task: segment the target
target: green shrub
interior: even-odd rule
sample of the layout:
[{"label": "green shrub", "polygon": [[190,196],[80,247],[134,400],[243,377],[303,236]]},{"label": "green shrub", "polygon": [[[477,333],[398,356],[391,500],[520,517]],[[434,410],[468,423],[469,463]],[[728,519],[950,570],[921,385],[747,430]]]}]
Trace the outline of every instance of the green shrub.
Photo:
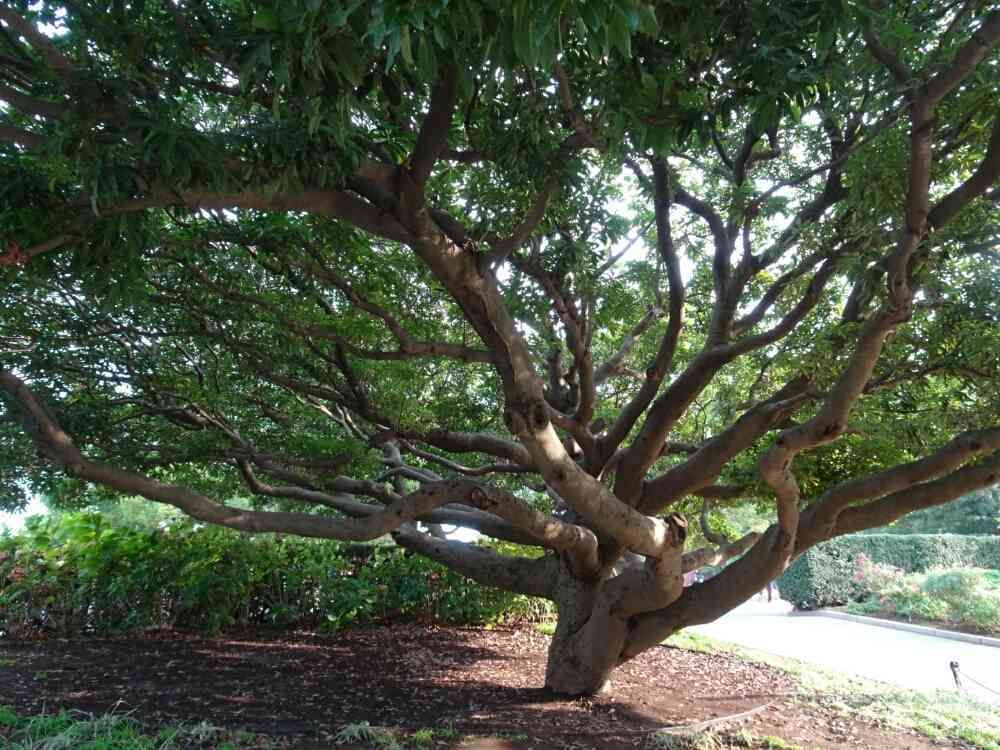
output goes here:
[{"label": "green shrub", "polygon": [[972,568],[967,569],[934,571],[927,575],[922,588],[930,594],[953,605],[958,605],[969,596],[973,595],[976,591],[986,580],[983,570]]},{"label": "green shrub", "polygon": [[392,546],[346,544],[293,537],[249,535],[183,521],[150,532],[111,525],[98,513],[78,513],[37,520],[16,536],[0,537],[0,634],[18,638],[40,632],[55,634],[112,634],[147,628],[174,626],[212,632],[230,625],[257,625],[281,628],[310,626],[332,631],[349,624],[388,618],[431,619],[453,623],[487,623],[510,617],[537,618],[549,611],[546,602],[482,587],[435,563]]},{"label": "green shrub", "polygon": [[992,571],[973,568],[948,570],[940,569],[924,573],[904,574],[901,570],[871,562],[863,554],[857,557],[858,569],[854,579],[869,591],[863,600],[850,606],[850,611],[865,614],[882,614],[909,620],[938,622],[969,628],[989,633],[1000,631],[1000,588]]},{"label": "green shrub", "polygon": [[798,609],[806,610],[845,604],[859,599],[867,593],[854,577],[854,560],[858,554],[863,554],[876,563],[887,564],[906,572],[921,572],[936,568],[956,568],[968,566],[1000,570],[1000,537],[939,534],[865,534],[839,537],[814,547],[799,557],[777,581],[782,598],[790,602]]}]

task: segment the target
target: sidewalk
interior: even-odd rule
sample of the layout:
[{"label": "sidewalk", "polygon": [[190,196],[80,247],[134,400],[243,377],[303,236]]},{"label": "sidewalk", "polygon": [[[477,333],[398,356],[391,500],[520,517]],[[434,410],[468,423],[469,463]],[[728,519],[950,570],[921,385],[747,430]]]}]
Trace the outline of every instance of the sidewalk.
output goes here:
[{"label": "sidewalk", "polygon": [[[749,648],[818,665],[831,670],[870,678],[914,689],[955,689],[950,663],[957,660],[962,674],[1000,691],[1000,649],[993,647],[822,616],[790,616],[791,605],[782,601],[768,602],[752,600],[713,623],[690,628],[694,632]],[[1000,704],[1000,697],[966,679],[964,683],[968,693],[982,700]]]}]

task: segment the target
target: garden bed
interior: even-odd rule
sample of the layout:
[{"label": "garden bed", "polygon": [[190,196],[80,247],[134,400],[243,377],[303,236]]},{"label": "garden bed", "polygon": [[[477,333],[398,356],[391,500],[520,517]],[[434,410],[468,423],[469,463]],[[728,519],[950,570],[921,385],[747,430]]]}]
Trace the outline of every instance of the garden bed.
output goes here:
[{"label": "garden bed", "polygon": [[216,638],[164,631],[137,638],[19,642],[0,641],[0,703],[10,704],[22,715],[62,709],[128,712],[151,728],[188,721],[251,731],[287,747],[328,749],[345,726],[365,723],[390,729],[402,739],[433,729],[434,747],[456,747],[471,735],[502,736],[505,748],[630,748],[648,746],[651,731],[666,725],[689,723],[739,713],[768,703],[765,709],[732,728],[743,730],[743,737],[776,738],[802,747],[930,748],[934,743],[910,732],[894,732],[873,721],[850,718],[832,708],[802,700],[799,686],[783,671],[726,654],[709,654],[668,647],[655,648],[618,669],[611,692],[596,698],[560,699],[542,690],[548,637],[532,630],[411,626],[351,628],[333,638],[302,634],[276,638],[243,631]]},{"label": "garden bed", "polygon": [[918,618],[909,618],[882,611],[869,611],[865,608],[850,604],[839,607],[832,607],[820,611],[827,611],[855,615],[872,619],[884,620],[890,623],[900,623],[919,626],[946,632],[1000,639],[1000,632],[983,629],[972,626]]}]

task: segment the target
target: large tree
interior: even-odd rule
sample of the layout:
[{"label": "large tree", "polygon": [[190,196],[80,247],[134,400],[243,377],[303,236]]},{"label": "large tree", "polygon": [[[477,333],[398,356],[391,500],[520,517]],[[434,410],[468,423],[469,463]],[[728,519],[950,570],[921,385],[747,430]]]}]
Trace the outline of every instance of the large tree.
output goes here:
[{"label": "large tree", "polygon": [[[0,136],[2,276],[0,461],[10,506],[26,486],[70,502],[85,487],[140,496],[233,529],[363,541],[385,535],[484,584],[551,599],[560,613],[546,674],[549,688],[572,695],[600,690],[616,666],[688,625],[710,621],[748,599],[808,547],[995,484],[1000,476],[1000,355],[998,237],[1000,14],[975,0],[730,0],[723,2],[402,0],[322,2],[318,0],[0,0]],[[737,501],[770,507],[775,521],[765,532],[730,540],[713,529],[713,507]],[[451,524],[541,550],[516,557],[448,536]],[[733,559],[705,583],[682,589],[683,572]]]}]

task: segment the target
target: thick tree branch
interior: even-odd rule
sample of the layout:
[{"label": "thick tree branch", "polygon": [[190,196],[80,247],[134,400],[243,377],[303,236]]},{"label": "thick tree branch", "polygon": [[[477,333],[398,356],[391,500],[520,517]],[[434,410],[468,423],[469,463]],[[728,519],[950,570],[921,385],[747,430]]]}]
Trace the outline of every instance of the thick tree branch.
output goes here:
[{"label": "thick tree branch", "polygon": [[421,126],[415,147],[409,161],[410,165],[409,173],[414,182],[422,189],[436,163],[447,146],[448,136],[457,98],[456,72],[454,68],[449,66],[443,70],[439,79],[433,89],[429,111]]},{"label": "thick tree branch", "polygon": [[845,509],[838,517],[832,534],[838,536],[888,524],[911,512],[946,503],[980,489],[1000,483],[1000,450],[976,464],[967,466],[941,478],[920,484],[886,496],[869,504]]},{"label": "thick tree branch", "polygon": [[708,547],[700,548],[684,554],[682,558],[682,572],[687,573],[711,565],[718,565],[728,560],[743,554],[757,542],[761,535],[756,532],[751,532],[733,542],[713,542],[721,545],[715,548]]},{"label": "thick tree branch", "polygon": [[[1000,451],[1000,428],[965,432],[928,457],[884,470],[880,472],[841,483],[829,489],[804,512],[801,519],[801,537],[797,543],[798,551],[832,535],[839,517],[851,504],[891,494],[905,495],[908,489],[958,468],[977,456]],[[860,506],[857,511],[861,512],[866,506]]]},{"label": "thick tree branch", "polygon": [[304,536],[360,541],[375,539],[425,515],[448,503],[460,503],[492,513],[520,528],[546,546],[565,552],[576,560],[583,570],[596,568],[597,539],[589,530],[564,522],[532,509],[518,498],[499,489],[463,480],[432,482],[372,513],[360,509],[361,504],[345,505],[345,498],[293,488],[274,488],[257,480],[246,461],[239,462],[244,478],[253,490],[262,494],[280,495],[366,515],[345,520],[300,513],[243,510],[225,506],[187,488],[162,483],[145,476],[86,459],[48,411],[19,378],[7,371],[0,371],[0,387],[23,409],[25,429],[33,436],[40,451],[73,477],[177,507],[191,517],[210,523],[250,532],[285,532]]},{"label": "thick tree branch", "polygon": [[22,129],[0,124],[0,141],[11,143],[30,149],[41,149],[46,143],[46,139],[41,136]]},{"label": "thick tree branch", "polygon": [[951,219],[965,206],[976,198],[982,195],[1000,179],[1000,115],[994,119],[986,154],[974,173],[964,182],[935,204],[929,212],[927,220],[930,227],[935,230]]},{"label": "thick tree branch", "polygon": [[47,64],[51,68],[62,77],[71,74],[75,68],[70,62],[56,47],[51,40],[46,36],[32,23],[10,8],[0,7],[0,20],[25,39]]},{"label": "thick tree branch", "polygon": [[554,574],[555,558],[547,557],[532,559],[502,555],[481,547],[453,540],[441,539],[422,533],[408,525],[395,530],[392,535],[397,544],[438,562],[481,584],[517,593],[551,599],[554,595],[554,587],[557,579]]},{"label": "thick tree branch", "polygon": [[[670,173],[664,160],[654,160],[653,167],[654,213],[657,232],[657,249],[667,271],[668,283],[668,320],[667,327],[654,360],[646,370],[644,382],[637,393],[622,410],[600,442],[600,459],[605,463],[610,460],[633,427],[655,397],[666,374],[671,368],[683,327],[685,292],[679,259],[673,240],[669,214],[672,203]],[[624,470],[636,472],[644,457],[636,454],[626,466]],[[623,488],[624,495],[633,494],[637,489],[636,478],[630,478],[628,488]],[[644,177],[636,164],[633,169]],[[622,458],[629,456],[628,451]]]},{"label": "thick tree branch", "polygon": [[683,588],[682,553],[688,525],[681,515],[673,514],[667,518],[669,537],[663,553],[657,557],[647,557],[642,564],[629,567],[615,577],[606,582],[600,593],[601,598],[609,602],[610,613],[619,618],[626,618],[639,613],[661,608],[676,600]]},{"label": "thick tree branch", "polygon": [[645,512],[655,514],[683,496],[711,486],[729,460],[744,451],[769,430],[786,418],[811,397],[806,379],[801,378],[791,382],[768,400],[762,402],[746,412],[733,425],[702,445],[684,461],[655,478],[644,483],[639,507]]}]

